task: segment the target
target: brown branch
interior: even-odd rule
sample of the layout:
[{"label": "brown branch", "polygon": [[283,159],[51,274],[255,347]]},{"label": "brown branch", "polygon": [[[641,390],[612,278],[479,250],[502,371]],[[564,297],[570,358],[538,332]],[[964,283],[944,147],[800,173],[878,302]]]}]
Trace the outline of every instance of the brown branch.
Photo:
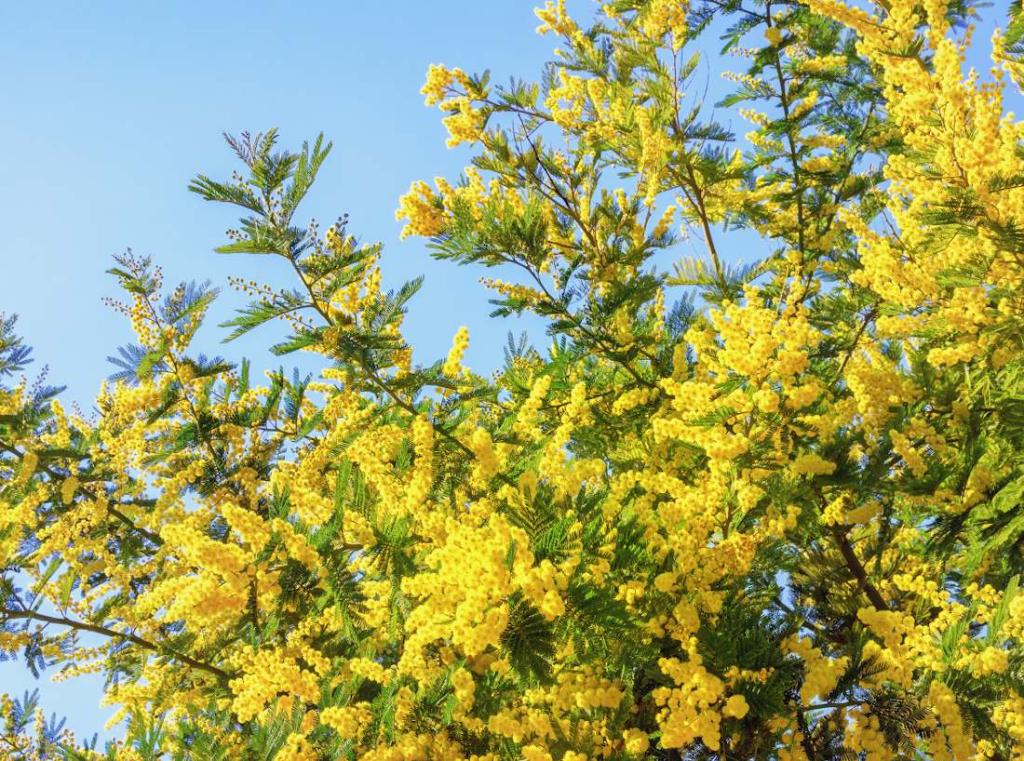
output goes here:
[{"label": "brown branch", "polygon": [[853,549],[845,532],[833,526],[831,533],[848,568],[869,600],[876,609],[881,611],[888,610],[889,607],[877,589],[871,582],[862,564]]},{"label": "brown branch", "polygon": [[114,505],[119,503],[108,501],[107,508],[107,512],[113,517],[136,532],[143,536],[152,543],[158,546],[163,545],[163,540],[158,534],[141,527],[134,523],[131,518],[117,509]]},{"label": "brown branch", "polygon": [[80,631],[85,631],[114,639],[120,639],[156,653],[164,655],[196,669],[209,673],[224,681],[230,678],[228,672],[210,664],[203,662],[158,643],[151,642],[133,634],[120,632],[103,626],[75,620],[60,616],[53,616],[29,610],[12,610],[0,607],[0,614],[8,619],[24,619],[68,627]]}]

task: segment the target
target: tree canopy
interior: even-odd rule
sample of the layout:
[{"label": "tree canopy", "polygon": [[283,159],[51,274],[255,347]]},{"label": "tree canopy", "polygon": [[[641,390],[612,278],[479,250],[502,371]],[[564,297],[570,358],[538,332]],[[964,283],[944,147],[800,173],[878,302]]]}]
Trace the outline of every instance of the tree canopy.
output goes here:
[{"label": "tree canopy", "polygon": [[[55,388],[19,380],[30,357],[10,317],[0,320],[0,652],[39,674],[103,673],[121,738],[104,747],[73,736],[29,699],[0,701],[0,747],[5,758],[565,761],[669,759],[1021,761],[1024,751],[1024,412],[1024,126],[1003,105],[1024,84],[1024,17],[1017,1],[991,43],[991,71],[963,71],[977,9],[967,0],[878,0],[870,7],[833,0],[610,0],[587,22],[553,1],[536,12],[559,46],[541,81],[495,82],[442,64],[430,67],[422,94],[443,112],[450,145],[471,144],[472,163],[459,178],[413,183],[395,215],[441,259],[480,268],[498,319],[530,312],[546,325],[548,346],[510,338],[502,365],[487,375],[464,366],[471,331],[460,329],[446,358],[426,361],[404,339],[401,325],[420,281],[384,290],[381,247],[350,235],[345,217],[324,228],[298,214],[331,147],[321,136],[296,151],[279,150],[276,131],[228,138],[241,169],[227,181],[197,175],[190,190],[242,216],[217,252],[281,257],[293,273],[284,285],[233,279],[252,301],[224,326],[227,341],[259,328],[275,334],[274,354],[312,353],[318,369],[264,374],[189,348],[217,291],[207,284],[168,286],[150,258],[123,254],[112,269],[138,342],[120,349],[90,417],[66,412]],[[723,103],[753,125],[740,137],[701,98],[700,52],[722,45],[739,66]],[[736,228],[758,248],[736,251]]]}]

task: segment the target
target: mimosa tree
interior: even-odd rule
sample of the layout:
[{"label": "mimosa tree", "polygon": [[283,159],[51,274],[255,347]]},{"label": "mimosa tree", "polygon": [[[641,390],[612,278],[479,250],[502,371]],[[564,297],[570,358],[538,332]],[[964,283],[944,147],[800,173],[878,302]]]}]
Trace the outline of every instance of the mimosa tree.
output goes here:
[{"label": "mimosa tree", "polygon": [[[1024,596],[1017,593],[1024,545],[1024,126],[1003,108],[1024,78],[1024,25],[1018,2],[992,41],[992,71],[964,73],[973,12],[969,2],[880,0],[869,10],[834,0],[612,0],[587,25],[551,2],[537,14],[560,46],[541,83],[498,84],[455,68],[431,66],[423,94],[444,112],[451,145],[473,145],[472,165],[458,178],[413,183],[396,216],[440,258],[478,268],[494,296],[494,319],[531,312],[547,325],[544,343],[510,342],[502,365],[487,375],[462,363],[472,331],[459,330],[445,359],[417,356],[401,329],[417,280],[391,292],[381,288],[382,247],[358,242],[343,219],[327,227],[299,220],[298,211],[331,147],[320,138],[296,152],[277,151],[275,132],[230,139],[242,172],[228,182],[197,176],[190,189],[243,215],[220,252],[282,257],[294,275],[286,285],[234,280],[253,300],[228,325],[227,340],[276,322],[274,353],[312,352],[320,368],[312,375],[251,371],[189,349],[216,291],[192,284],[167,289],[150,259],[120,256],[113,270],[139,343],[120,350],[118,374],[100,390],[93,419],[66,414],[54,391],[13,381],[29,357],[7,318],[0,342],[0,649],[49,674],[104,673],[124,738],[104,751],[88,748],[9,698],[0,706],[3,752],[10,758],[628,761],[639,759],[1001,759],[1024,759]],[[739,137],[702,100],[698,55],[721,36],[739,66],[722,106],[753,124]]]}]

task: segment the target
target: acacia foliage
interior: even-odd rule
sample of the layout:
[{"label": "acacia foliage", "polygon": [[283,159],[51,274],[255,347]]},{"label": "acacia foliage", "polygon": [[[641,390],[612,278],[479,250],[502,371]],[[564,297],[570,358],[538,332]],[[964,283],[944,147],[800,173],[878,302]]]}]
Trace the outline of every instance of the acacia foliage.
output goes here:
[{"label": "acacia foliage", "polygon": [[[295,216],[331,146],[318,139],[297,153],[277,151],[275,132],[229,140],[244,172],[226,183],[200,175],[191,190],[240,209],[243,217],[220,252],[282,257],[294,275],[285,288],[237,280],[253,301],[226,325],[231,339],[276,320],[289,326],[274,353],[311,352],[321,359],[315,375],[272,373],[258,386],[248,370],[188,348],[216,292],[194,283],[167,291],[153,262],[126,254],[114,267],[139,344],[121,349],[92,419],[66,414],[52,389],[5,381],[0,397],[0,648],[35,669],[105,673],[110,703],[120,706],[124,738],[101,752],[78,744],[51,721],[33,736],[25,702],[2,703],[9,757],[581,761],[585,759],[1020,759],[1024,754],[1024,598],[1017,593],[1024,532],[1022,296],[1024,281],[1022,126],[1002,106],[1022,81],[1020,4],[992,40],[992,71],[963,72],[973,10],[967,2],[881,0],[869,11],[839,1],[613,0],[585,26],[552,2],[537,13],[560,47],[542,82],[493,85],[487,77],[434,65],[422,92],[445,112],[450,145],[472,144],[475,158],[459,180],[414,183],[397,210],[408,234],[428,237],[435,256],[494,273],[495,318],[530,311],[547,324],[550,349],[509,341],[504,364],[488,378],[463,366],[469,333],[460,329],[446,359],[422,365],[402,336],[402,319],[419,283],[383,290],[379,246],[360,244],[342,220],[323,231]],[[754,124],[741,140],[694,96],[699,49],[720,32],[742,67],[725,102]],[[0,323],[0,375],[17,374],[29,358],[9,318]],[[758,258],[734,250],[730,228],[747,228]]]}]

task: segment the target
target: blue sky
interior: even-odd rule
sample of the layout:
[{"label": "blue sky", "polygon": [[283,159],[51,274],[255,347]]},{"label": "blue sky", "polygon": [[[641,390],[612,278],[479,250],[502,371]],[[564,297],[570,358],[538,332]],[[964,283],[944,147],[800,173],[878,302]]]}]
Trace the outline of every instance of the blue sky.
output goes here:
[{"label": "blue sky", "polygon": [[[104,357],[130,337],[123,319],[100,305],[101,297],[115,292],[105,271],[111,255],[128,247],[155,256],[170,281],[210,278],[219,285],[238,268],[273,279],[285,276],[269,262],[212,255],[234,218],[230,210],[205,204],[184,189],[196,171],[225,178],[235,166],[220,133],[279,127],[285,147],[324,131],[336,146],[306,212],[326,223],[349,211],[354,233],[386,243],[385,275],[392,284],[424,272],[428,282],[417,306],[431,317],[411,328],[418,345],[443,352],[459,324],[486,314],[486,296],[475,284],[479,274],[430,261],[421,241],[399,242],[394,210],[412,180],[455,175],[467,164],[468,151],[446,149],[438,111],[424,107],[419,91],[429,62],[442,62],[472,70],[490,68],[501,80],[513,73],[536,74],[552,43],[533,34],[532,3],[521,0],[446,0],[442,2],[340,3],[239,2],[2,4],[0,22],[9,33],[0,55],[0,100],[3,104],[0,206],[5,232],[0,248],[0,305],[21,315],[20,329],[72,398],[87,402],[108,370]],[[232,356],[255,349],[270,338],[265,333],[249,344],[224,348]],[[242,301],[227,291],[213,317],[221,317]]]},{"label": "blue sky", "polygon": [[[351,215],[351,233],[385,243],[384,270],[388,285],[425,273],[427,282],[413,307],[407,331],[421,361],[443,356],[458,325],[469,324],[473,338],[466,361],[484,371],[497,363],[508,324],[486,325],[488,295],[477,283],[480,272],[430,260],[422,240],[399,241],[394,209],[412,180],[457,175],[469,160],[467,150],[446,150],[438,112],[424,107],[419,92],[428,63],[441,62],[475,72],[489,67],[495,79],[536,78],[555,41],[535,35],[532,0],[454,0],[370,2],[120,2],[0,3],[0,26],[8,33],[0,51],[0,208],[0,310],[20,314],[20,331],[35,348],[36,366],[49,365],[51,381],[69,385],[67,397],[88,407],[101,379],[112,371],[104,358],[132,338],[125,320],[100,304],[102,296],[117,295],[105,271],[112,255],[131,247],[137,254],[153,254],[170,282],[208,278],[221,287],[232,273],[280,283],[287,274],[269,259],[221,257],[211,253],[235,220],[230,210],[206,204],[185,189],[196,172],[225,178],[235,166],[220,133],[279,127],[283,146],[295,146],[323,131],[336,145],[305,211],[326,224],[345,211]],[[45,678],[37,684],[16,665],[0,663],[0,690],[15,692],[39,686],[49,710],[66,715],[72,727],[87,735],[102,725],[97,679],[87,678],[55,686]],[[222,348],[216,327],[200,335],[203,348],[234,359],[259,353],[272,337],[267,331]],[[211,314],[210,326],[226,318],[243,299],[226,290]],[[585,0],[569,4],[589,12]]]}]

